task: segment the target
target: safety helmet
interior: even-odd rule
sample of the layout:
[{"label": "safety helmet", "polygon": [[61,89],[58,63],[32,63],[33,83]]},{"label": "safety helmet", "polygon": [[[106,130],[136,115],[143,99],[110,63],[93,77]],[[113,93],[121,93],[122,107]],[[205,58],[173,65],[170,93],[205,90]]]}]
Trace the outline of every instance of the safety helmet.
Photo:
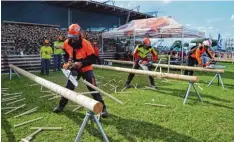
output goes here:
[{"label": "safety helmet", "polygon": [[151,43],[149,38],[143,38],[143,44],[149,46],[150,46]]},{"label": "safety helmet", "polygon": [[203,40],[203,45],[207,47],[210,47],[211,46],[211,42],[209,40],[205,40],[204,42]]},{"label": "safety helmet", "polygon": [[44,44],[49,44],[49,40],[45,39],[44,42]]},{"label": "safety helmet", "polygon": [[80,30],[80,26],[77,24],[73,24],[69,26],[68,35],[69,38],[74,38],[79,36],[81,32]]}]

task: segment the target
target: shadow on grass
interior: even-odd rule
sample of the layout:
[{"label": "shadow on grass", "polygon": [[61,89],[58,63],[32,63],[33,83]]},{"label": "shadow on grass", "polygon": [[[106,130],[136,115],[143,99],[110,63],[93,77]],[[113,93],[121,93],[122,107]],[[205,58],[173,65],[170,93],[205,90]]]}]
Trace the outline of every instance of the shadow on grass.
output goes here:
[{"label": "shadow on grass", "polygon": [[[173,96],[179,97],[184,99],[184,96],[186,92],[181,90],[176,89],[172,89],[168,88],[166,89],[162,88],[158,88],[160,89],[156,92],[159,92],[163,94],[167,94]],[[202,99],[207,98],[217,101],[222,102],[229,103],[233,103],[230,101],[222,99],[212,96],[199,93],[202,98]],[[233,107],[231,107],[224,105],[215,103],[208,101],[203,101],[203,103],[204,103],[218,107],[220,107],[230,109],[234,109]],[[196,97],[198,96],[194,93],[196,92],[190,92],[188,99],[189,100],[199,101],[197,100],[199,99],[194,99],[190,97],[192,95]],[[177,93],[182,94],[184,95],[176,95]],[[162,90],[170,91],[171,92],[166,92]]]},{"label": "shadow on grass", "polygon": [[1,119],[2,123],[2,126],[1,126],[4,131],[5,131],[7,139],[8,139],[8,142],[16,142],[16,140],[11,128],[12,128],[8,121],[7,120],[3,115],[2,117],[2,121]]},{"label": "shadow on grass", "polygon": [[[233,80],[233,84],[228,84],[224,82],[224,88],[230,89],[234,89],[234,78]],[[217,78],[212,82],[211,87],[212,85],[215,86],[220,87],[222,89],[221,83],[220,81],[218,85],[218,79]],[[199,83],[202,83],[208,86],[208,85],[210,81],[199,80]]]},{"label": "shadow on grass", "polygon": [[145,139],[152,140],[156,140],[154,139],[160,140],[158,139],[165,141],[182,141],[197,142],[199,141],[195,139],[189,136],[188,136],[178,133],[177,132],[161,126],[147,122],[138,120],[131,119],[127,119],[114,115],[110,115],[110,117],[104,120],[105,125],[111,125],[115,126],[118,131],[118,133],[125,137],[129,142],[140,141],[135,138],[138,137],[142,139],[143,140],[147,140]]},{"label": "shadow on grass", "polygon": [[[186,91],[182,90],[167,88],[159,88],[158,92],[165,94],[169,94],[170,95],[179,97],[184,98],[184,94],[185,96],[187,89]],[[199,93],[202,98],[208,98],[213,100],[227,103],[231,103],[231,101],[223,99],[209,95],[201,94],[196,86],[195,86]],[[197,96],[195,92],[190,92],[189,95],[189,96],[194,95],[192,96]],[[190,90],[192,91],[193,90],[194,90],[192,86]],[[177,93],[182,94],[179,96],[175,94],[179,94]],[[170,91],[170,93],[166,92],[165,92],[166,91]],[[164,91],[163,90],[164,90],[166,90]]]},{"label": "shadow on grass", "polygon": [[[234,79],[234,72],[228,71],[224,71],[224,73],[219,74],[221,75],[221,79],[222,78],[225,79],[223,78],[230,79]],[[210,80],[215,76],[215,73],[211,73],[205,72],[207,73],[198,73],[195,75],[200,76],[208,76],[212,77]]]},{"label": "shadow on grass", "polygon": [[[162,126],[143,121],[131,119],[127,119],[111,114],[108,118],[100,120],[102,124],[103,122],[105,126],[108,125],[114,126],[118,131],[119,135],[126,137],[124,138],[131,142],[137,141],[136,137],[138,137],[145,140],[147,139],[152,140],[159,139],[165,141],[182,141],[197,142],[199,141],[189,136],[184,135],[176,132],[167,128],[162,127]],[[77,119],[77,115],[81,118],[85,118],[85,115],[78,113],[76,113],[75,117],[70,117],[75,114],[74,113],[68,110],[69,111],[64,112],[65,115],[76,123],[81,126],[83,120]],[[86,131],[90,134],[100,139],[101,140],[103,140],[101,134],[97,128],[92,128],[90,124],[85,127]],[[106,134],[110,142],[118,142],[121,140],[115,140],[108,136],[108,132],[105,131]],[[77,134],[79,130],[80,129],[77,129]]]}]

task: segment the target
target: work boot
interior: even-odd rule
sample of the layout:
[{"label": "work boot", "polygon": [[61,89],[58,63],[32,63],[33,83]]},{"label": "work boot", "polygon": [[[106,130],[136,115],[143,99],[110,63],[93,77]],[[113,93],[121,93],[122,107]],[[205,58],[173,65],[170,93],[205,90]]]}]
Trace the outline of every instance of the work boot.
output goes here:
[{"label": "work boot", "polygon": [[130,88],[130,84],[126,83],[125,86],[126,88]]},{"label": "work boot", "polygon": [[56,113],[62,112],[64,107],[58,106],[54,108],[53,112]]},{"label": "work boot", "polygon": [[109,114],[108,113],[106,109],[107,108],[104,108],[101,113],[101,117],[104,118],[108,117]]},{"label": "work boot", "polygon": [[154,85],[149,86],[154,89],[159,89]]}]

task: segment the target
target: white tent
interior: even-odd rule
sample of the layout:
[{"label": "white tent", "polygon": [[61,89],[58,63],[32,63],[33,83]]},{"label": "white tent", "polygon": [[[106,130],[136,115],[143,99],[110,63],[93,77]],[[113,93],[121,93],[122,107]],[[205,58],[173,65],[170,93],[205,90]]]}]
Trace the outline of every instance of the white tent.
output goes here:
[{"label": "white tent", "polygon": [[165,38],[181,38],[183,34],[184,39],[185,38],[203,38],[205,35],[205,33],[194,29],[189,28],[180,24],[170,17],[158,17],[154,18],[150,18],[146,19],[134,20],[113,30],[106,32],[103,33],[103,38],[125,37],[128,36],[144,36],[153,37],[158,38],[156,37]]},{"label": "white tent", "polygon": [[[205,33],[194,29],[189,28],[175,21],[173,18],[169,17],[155,17],[157,18],[152,18],[136,20],[132,20],[132,21],[113,30],[106,32],[105,31],[102,35],[102,49],[103,47],[103,38],[127,37],[133,37],[134,43],[135,43],[136,36],[137,37],[141,37],[162,38],[182,38],[182,46],[183,44],[183,38],[203,38],[205,37]],[[183,60],[183,54],[182,55],[182,62]],[[183,53],[183,48],[182,47],[182,51]]]}]

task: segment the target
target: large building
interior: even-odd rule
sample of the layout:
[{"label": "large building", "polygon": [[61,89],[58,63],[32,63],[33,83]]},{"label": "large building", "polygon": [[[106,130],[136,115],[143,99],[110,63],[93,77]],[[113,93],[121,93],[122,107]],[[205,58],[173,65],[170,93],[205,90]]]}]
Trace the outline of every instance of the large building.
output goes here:
[{"label": "large building", "polygon": [[49,1],[2,1],[1,11],[2,13],[2,21],[10,21],[23,22],[43,24],[47,24],[58,25],[62,28],[66,28],[72,23],[79,23],[82,28],[86,30],[92,28],[110,28],[117,27],[121,25],[126,23],[126,21],[135,19],[139,19],[143,18],[152,17],[151,15],[146,14],[126,9],[94,1]]}]

